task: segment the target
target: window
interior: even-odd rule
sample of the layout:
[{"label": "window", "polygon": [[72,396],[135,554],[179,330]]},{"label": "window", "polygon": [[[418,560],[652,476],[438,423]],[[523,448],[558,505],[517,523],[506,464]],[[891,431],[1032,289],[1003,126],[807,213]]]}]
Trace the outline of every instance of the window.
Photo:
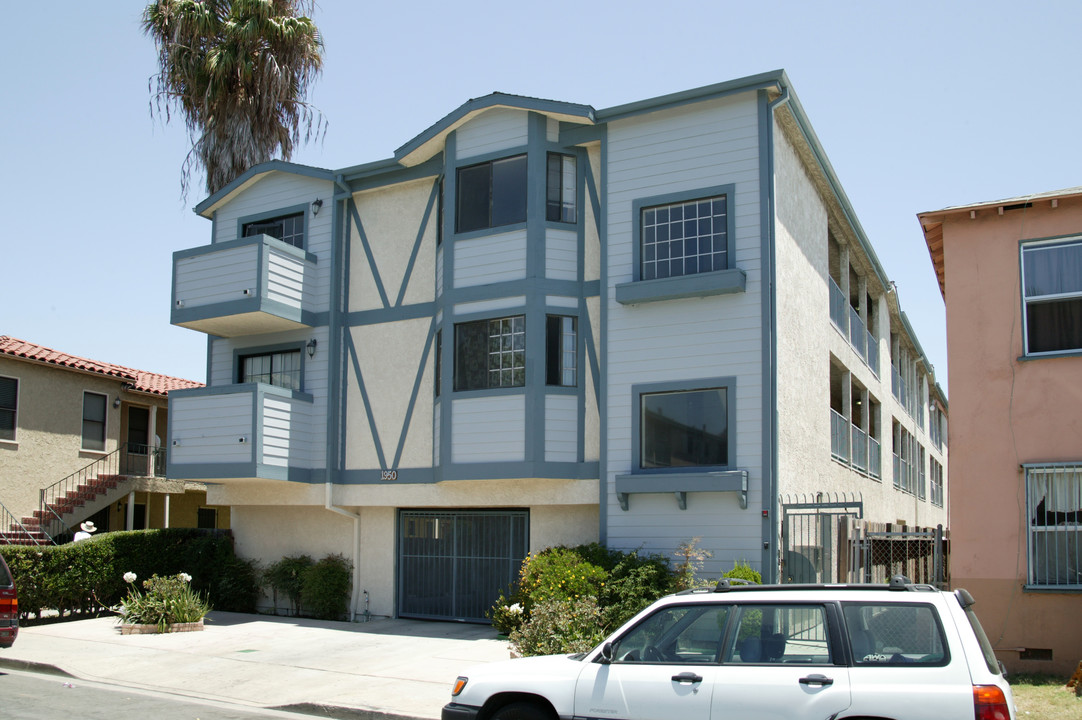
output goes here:
[{"label": "window", "polygon": [[913,667],[946,665],[950,658],[936,611],[931,605],[916,604],[854,603],[847,602],[842,605],[855,666],[890,666]]},{"label": "window", "polygon": [[525,315],[457,324],[455,330],[454,391],[507,387],[521,387],[525,385]]},{"label": "window", "polygon": [[573,223],[577,222],[576,207],[576,190],[577,184],[576,157],[554,153],[549,153],[547,157],[547,170],[546,219],[550,221]]},{"label": "window", "polygon": [[717,663],[730,606],[720,604],[691,606],[673,606],[662,609],[645,619],[614,643],[612,656],[615,663]]},{"label": "window", "polygon": [[218,525],[218,512],[216,508],[202,507],[197,509],[197,528],[202,529],[217,529]]},{"label": "window", "polygon": [[1072,465],[1025,465],[1029,540],[1028,584],[1035,586],[1071,586],[1082,589],[1082,464]]},{"label": "window", "polygon": [[653,393],[645,393],[640,396],[641,448],[639,461],[641,469],[716,466],[728,466],[728,422],[727,387]]},{"label": "window", "polygon": [[15,441],[17,422],[18,379],[0,376],[0,440]]},{"label": "window", "polygon": [[577,335],[576,328],[578,320],[574,317],[549,315],[546,319],[546,384],[552,386],[575,387],[577,382],[576,341]]},{"label": "window", "polygon": [[526,154],[512,157],[461,168],[457,171],[456,198],[456,231],[460,233],[518,223],[527,221],[527,159]]},{"label": "window", "polygon": [[1025,306],[1024,329],[1026,355],[1082,350],[1082,239],[1076,238],[1066,241],[1022,246],[1023,297]]},{"label": "window", "polygon": [[727,266],[728,223],[727,214],[727,195],[641,208],[641,279],[648,280],[724,270]]},{"label": "window", "polygon": [[248,237],[266,234],[298,248],[304,248],[304,213],[302,212],[253,222],[245,223],[242,228],[242,237]]},{"label": "window", "polygon": [[732,634],[725,660],[737,664],[831,664],[832,658],[824,608],[817,605],[749,605],[736,608],[738,614],[736,631]]},{"label": "window", "polygon": [[931,495],[931,500],[932,504],[938,507],[942,507],[944,503],[943,474],[943,468],[941,464],[934,459],[930,457]]},{"label": "window", "polygon": [[301,350],[292,350],[240,356],[238,383],[264,383],[292,390],[301,390]]},{"label": "window", "polygon": [[106,411],[107,399],[106,395],[90,392],[84,392],[83,399],[82,430],[82,450],[104,451],[105,447],[106,427]]}]

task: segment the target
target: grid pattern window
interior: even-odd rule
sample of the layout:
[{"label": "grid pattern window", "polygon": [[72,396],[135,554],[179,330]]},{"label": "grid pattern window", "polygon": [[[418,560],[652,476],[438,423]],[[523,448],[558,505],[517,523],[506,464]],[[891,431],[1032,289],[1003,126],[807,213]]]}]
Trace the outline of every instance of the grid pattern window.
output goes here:
[{"label": "grid pattern window", "polygon": [[454,391],[476,390],[504,387],[521,387],[525,385],[526,340],[524,315],[456,324],[455,329],[455,348]]},{"label": "grid pattern window", "polygon": [[727,387],[695,390],[653,393],[644,393],[640,396],[641,434],[639,465],[641,469],[728,466],[728,426]]},{"label": "grid pattern window", "polygon": [[83,450],[105,451],[107,400],[106,395],[90,392],[84,392],[83,397],[82,428],[82,446]]},{"label": "grid pattern window", "polygon": [[1027,355],[1077,351],[1082,351],[1082,238],[1073,238],[1068,241],[1023,245],[1021,253],[1023,283],[1025,351]]},{"label": "grid pattern window", "polygon": [[641,280],[650,280],[723,270],[728,267],[727,248],[728,239],[727,196],[720,196],[643,208],[641,212]]},{"label": "grid pattern window", "polygon": [[0,440],[14,441],[16,437],[18,394],[18,379],[9,377],[0,377]]},{"label": "grid pattern window", "polygon": [[1028,580],[1029,586],[1049,586],[1082,589],[1082,463],[1071,465],[1056,464],[1052,465],[1026,466],[1027,516],[1029,544]]},{"label": "grid pattern window", "polygon": [[576,202],[577,184],[577,159],[573,156],[554,153],[549,153],[547,157],[546,204],[546,219],[550,221],[573,223],[577,222]]},{"label": "grid pattern window", "polygon": [[548,315],[546,319],[546,385],[572,387],[577,386],[577,317]]},{"label": "grid pattern window", "polygon": [[304,245],[304,213],[296,213],[259,221],[246,223],[242,226],[242,237],[249,237],[259,235],[269,235],[295,247],[303,249]]},{"label": "grid pattern window", "polygon": [[291,350],[247,355],[240,357],[240,369],[238,383],[262,383],[293,390],[301,390],[301,350]]},{"label": "grid pattern window", "polygon": [[931,500],[932,504],[938,507],[943,507],[944,501],[943,474],[943,466],[933,458],[930,458],[930,480]]},{"label": "grid pattern window", "polygon": [[527,159],[526,154],[478,164],[458,169],[456,187],[456,232],[461,233],[525,222],[527,217]]}]

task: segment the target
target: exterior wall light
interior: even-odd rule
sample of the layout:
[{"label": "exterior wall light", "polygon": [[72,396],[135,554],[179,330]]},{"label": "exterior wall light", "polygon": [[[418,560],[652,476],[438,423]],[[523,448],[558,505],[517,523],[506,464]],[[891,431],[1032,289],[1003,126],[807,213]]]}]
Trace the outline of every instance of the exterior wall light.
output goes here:
[{"label": "exterior wall light", "polygon": [[315,352],[317,347],[317,341],[315,338],[311,338],[306,345],[307,353],[310,358],[314,357]]},{"label": "exterior wall light", "polygon": [[322,207],[324,201],[320,198],[317,198],[312,204],[312,212],[313,216],[317,215]]}]

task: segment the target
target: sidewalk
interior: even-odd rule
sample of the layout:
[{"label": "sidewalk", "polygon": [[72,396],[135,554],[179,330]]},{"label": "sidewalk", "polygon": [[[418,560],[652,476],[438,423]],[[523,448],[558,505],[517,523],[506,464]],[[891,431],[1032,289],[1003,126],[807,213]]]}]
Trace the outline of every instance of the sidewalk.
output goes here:
[{"label": "sidewalk", "polygon": [[305,619],[213,612],[206,617],[204,632],[121,636],[115,617],[22,627],[13,648],[0,651],[0,668],[65,673],[77,678],[258,707],[305,712],[333,712],[332,717],[399,720],[439,718],[441,709],[449,700],[453,681],[470,665],[509,658],[508,646],[490,626],[381,618],[367,623],[339,623]]}]

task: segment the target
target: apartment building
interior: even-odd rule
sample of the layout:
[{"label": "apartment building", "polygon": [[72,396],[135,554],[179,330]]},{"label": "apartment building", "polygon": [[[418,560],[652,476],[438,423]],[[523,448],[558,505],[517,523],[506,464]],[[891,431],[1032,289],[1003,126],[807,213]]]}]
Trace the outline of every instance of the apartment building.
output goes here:
[{"label": "apartment building", "polygon": [[181,477],[208,482],[210,501],[230,506],[240,553],[270,562],[287,554],[341,552],[355,564],[354,605],[380,615],[482,620],[497,591],[513,581],[524,554],[550,546],[594,541],[669,555],[692,537],[713,553],[707,573],[747,561],[769,580],[835,576],[822,547],[786,541],[785,514],[797,507],[915,526],[945,524],[945,397],[783,71],[778,71],[602,110],[585,105],[497,93],[468,101],[380,161],[333,170],[273,161],[256,167],[195,207],[211,224],[211,243],[175,253],[172,322],[208,335],[208,386],[170,394],[170,465]]}]

